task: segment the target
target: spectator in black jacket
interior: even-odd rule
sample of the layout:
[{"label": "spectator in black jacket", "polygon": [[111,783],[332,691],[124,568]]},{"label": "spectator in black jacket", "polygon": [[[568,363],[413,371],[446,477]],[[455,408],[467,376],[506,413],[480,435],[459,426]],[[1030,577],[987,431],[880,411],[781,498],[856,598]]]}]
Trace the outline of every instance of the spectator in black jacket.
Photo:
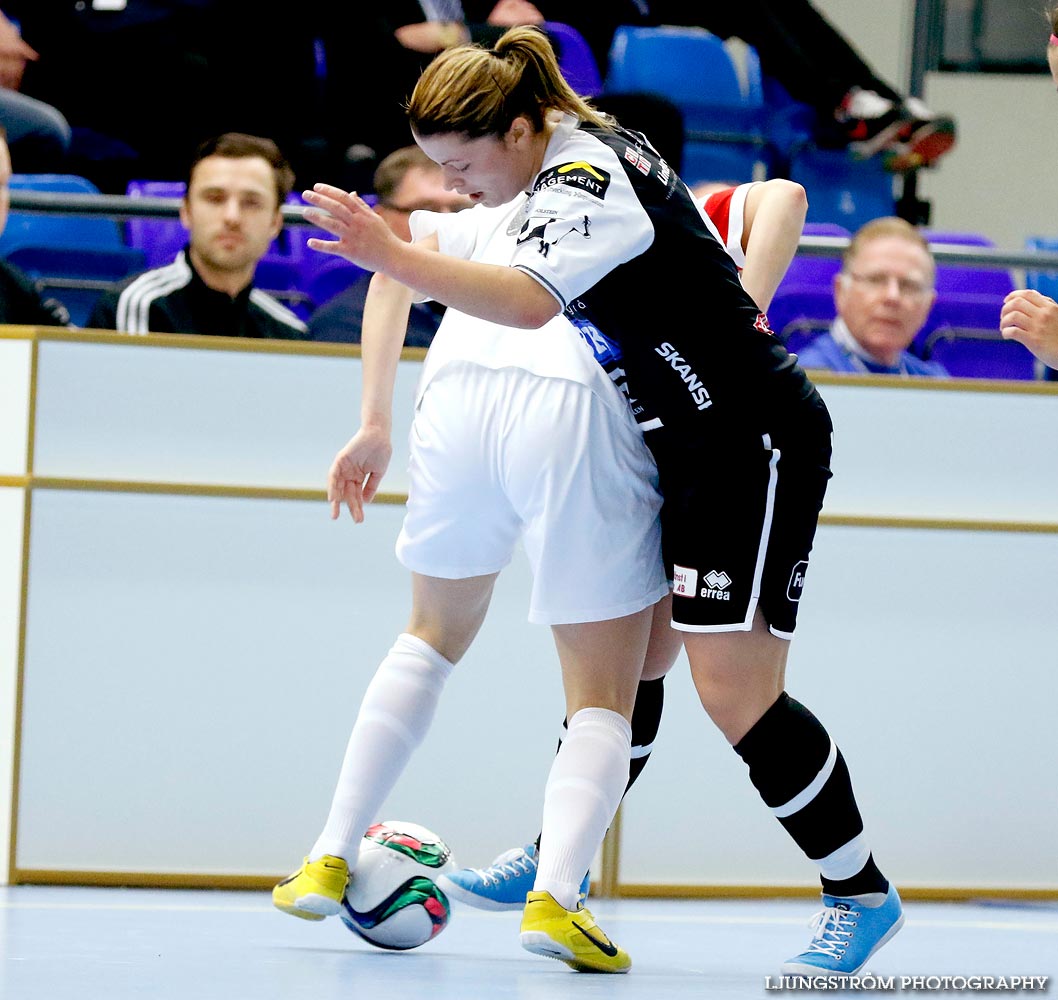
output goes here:
[{"label": "spectator in black jacket", "polygon": [[181,221],[189,233],[189,243],[171,263],[125,280],[100,298],[89,320],[89,327],[139,334],[158,332],[262,338],[305,339],[306,327],[296,315],[271,296],[253,285],[256,267],[283,226],[281,207],[294,182],[294,173],[273,140],[239,133],[226,133],[202,144],[194,157],[181,210]]},{"label": "spectator in black jacket", "polygon": [[[0,324],[71,326],[69,314],[63,305],[54,299],[44,297],[33,281],[18,268],[5,260],[0,259]],[[0,124],[0,234],[6,226],[10,204],[9,181],[12,171],[11,160],[4,127]]]}]

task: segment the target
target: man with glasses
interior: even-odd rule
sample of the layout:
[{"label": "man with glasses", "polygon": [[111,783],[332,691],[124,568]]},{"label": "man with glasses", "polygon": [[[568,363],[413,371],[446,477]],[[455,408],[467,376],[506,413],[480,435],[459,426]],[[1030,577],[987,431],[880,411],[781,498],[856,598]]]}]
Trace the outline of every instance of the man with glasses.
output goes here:
[{"label": "man with glasses", "polygon": [[[374,209],[400,238],[410,242],[409,216],[419,208],[441,213],[457,211],[472,205],[468,197],[445,190],[442,171],[416,144],[398,149],[383,159],[374,173],[373,185],[377,201]],[[348,288],[319,306],[309,319],[309,334],[311,340],[350,343],[360,343],[364,306],[372,273],[366,272]],[[413,304],[404,345],[409,347],[429,347],[440,322],[445,307],[431,301]]]},{"label": "man with glasses", "polygon": [[925,323],[937,295],[934,287],[935,265],[927,240],[907,221],[893,217],[873,219],[856,232],[844,254],[842,269],[834,278],[834,296],[837,315],[828,333],[820,336],[798,354],[801,366],[847,373],[949,377],[940,363],[924,360],[908,349]]}]

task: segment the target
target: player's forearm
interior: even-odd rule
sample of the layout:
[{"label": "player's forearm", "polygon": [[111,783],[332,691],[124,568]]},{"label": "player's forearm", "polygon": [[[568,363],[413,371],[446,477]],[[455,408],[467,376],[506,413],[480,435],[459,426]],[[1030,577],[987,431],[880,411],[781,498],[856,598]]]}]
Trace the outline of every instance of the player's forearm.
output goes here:
[{"label": "player's forearm", "polygon": [[366,299],[361,336],[362,378],[361,422],[363,426],[379,427],[388,433],[392,423],[392,405],[397,369],[407,329],[412,301],[412,290],[384,274],[376,274],[372,279]]},{"label": "player's forearm", "polygon": [[541,284],[524,272],[511,267],[464,260],[431,251],[415,244],[402,244],[386,263],[386,271],[391,277],[448,306],[470,315],[506,326],[525,329],[538,328],[559,313],[559,303]]}]

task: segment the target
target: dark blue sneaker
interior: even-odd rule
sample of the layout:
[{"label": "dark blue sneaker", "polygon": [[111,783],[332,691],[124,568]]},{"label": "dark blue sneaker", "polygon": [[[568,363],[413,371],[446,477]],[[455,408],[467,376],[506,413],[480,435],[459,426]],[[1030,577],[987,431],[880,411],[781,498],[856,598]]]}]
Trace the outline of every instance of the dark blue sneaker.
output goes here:
[{"label": "dark blue sneaker", "polygon": [[[526,846],[509,850],[497,857],[488,867],[481,869],[469,868],[443,874],[437,878],[437,883],[449,897],[476,908],[491,910],[521,910],[525,907],[527,894],[533,890],[538,864],[537,845],[531,844]],[[584,902],[588,894],[590,875],[586,874],[580,888],[580,902]]]},{"label": "dark blue sneaker", "polygon": [[855,897],[844,898],[823,894],[824,909],[813,918],[812,925],[814,936],[806,950],[783,964],[781,971],[785,975],[852,975],[859,971],[876,951],[892,938],[904,923],[902,905],[895,886],[891,884],[882,904],[871,908]]}]

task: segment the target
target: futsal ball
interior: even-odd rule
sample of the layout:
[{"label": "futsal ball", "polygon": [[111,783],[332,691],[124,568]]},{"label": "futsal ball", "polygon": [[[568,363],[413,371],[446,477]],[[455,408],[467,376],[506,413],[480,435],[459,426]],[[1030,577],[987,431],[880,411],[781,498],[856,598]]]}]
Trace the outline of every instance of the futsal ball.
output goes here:
[{"label": "futsal ball", "polygon": [[438,875],[455,867],[449,847],[438,835],[422,826],[407,821],[385,821],[370,827],[362,841],[357,863],[351,875],[340,916],[348,929],[373,945],[383,949],[406,950],[417,947],[436,937],[447,925],[451,909],[449,899],[434,881]]}]

